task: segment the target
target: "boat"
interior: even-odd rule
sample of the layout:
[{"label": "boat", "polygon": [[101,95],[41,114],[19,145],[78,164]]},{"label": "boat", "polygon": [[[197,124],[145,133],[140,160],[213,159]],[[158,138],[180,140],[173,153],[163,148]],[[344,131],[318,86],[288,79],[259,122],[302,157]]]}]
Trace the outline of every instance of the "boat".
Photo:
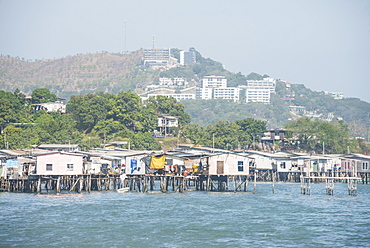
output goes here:
[{"label": "boat", "polygon": [[125,187],[117,189],[118,194],[119,193],[123,193],[128,192],[130,188],[128,187]]}]

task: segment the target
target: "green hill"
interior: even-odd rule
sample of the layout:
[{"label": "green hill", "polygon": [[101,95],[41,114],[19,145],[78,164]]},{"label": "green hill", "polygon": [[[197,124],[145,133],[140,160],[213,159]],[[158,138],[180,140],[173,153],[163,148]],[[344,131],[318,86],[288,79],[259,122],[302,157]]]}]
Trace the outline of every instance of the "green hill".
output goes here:
[{"label": "green hill", "polygon": [[[204,75],[221,75],[227,78],[229,86],[245,85],[247,79],[261,79],[267,76],[254,73],[247,75],[229,72],[223,68],[222,63],[203,57],[196,51],[196,63],[189,67],[177,67],[165,71],[153,70],[144,67],[142,63],[143,49],[126,54],[110,53],[84,54],[53,60],[44,60],[29,62],[19,58],[14,58],[7,56],[0,56],[0,88],[5,91],[14,92],[17,88],[29,96],[35,88],[46,88],[58,96],[69,99],[73,95],[92,93],[100,91],[116,94],[123,91],[131,91],[139,94],[145,92],[145,87],[150,84],[157,84],[159,77],[184,77],[198,85]],[[288,121],[299,116],[288,111],[288,106],[292,105],[305,107],[307,112],[325,119],[331,119],[342,118],[345,122],[350,124],[351,133],[355,136],[368,136],[368,127],[370,123],[370,104],[359,99],[352,98],[336,100],[322,92],[316,92],[298,84],[291,84],[289,88],[283,81],[278,81],[276,88],[276,94],[271,95],[271,104],[253,103],[235,103],[225,100],[187,100],[182,102],[193,121],[202,125],[214,124],[219,120],[235,121],[249,117],[267,121],[268,127],[273,128],[283,127]],[[179,58],[179,49],[171,49],[172,57]],[[241,94],[241,100],[244,92],[242,89]]]}]

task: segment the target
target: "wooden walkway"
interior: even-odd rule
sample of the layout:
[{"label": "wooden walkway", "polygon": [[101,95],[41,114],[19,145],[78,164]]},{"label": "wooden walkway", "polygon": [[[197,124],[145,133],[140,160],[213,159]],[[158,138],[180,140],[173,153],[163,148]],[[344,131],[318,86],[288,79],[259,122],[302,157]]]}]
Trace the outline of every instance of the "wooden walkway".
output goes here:
[{"label": "wooden walkway", "polygon": [[[146,193],[155,191],[165,193],[182,193],[186,191],[227,192],[247,192],[256,193],[257,187],[257,182],[270,182],[272,187],[272,192],[275,193],[275,183],[279,181],[285,181],[290,178],[292,182],[297,182],[297,177],[299,178],[301,193],[307,195],[311,195],[311,183],[326,183],[326,192],[329,196],[334,194],[334,186],[336,182],[347,183],[349,195],[356,195],[358,182],[364,179],[361,177],[351,177],[350,174],[324,175],[317,173],[310,173],[312,176],[305,176],[301,173],[299,177],[296,172],[290,174],[284,173],[260,171],[255,170],[249,175],[192,175],[188,176],[174,175],[120,175],[116,174],[98,175],[86,174],[88,175],[62,176],[38,176],[32,175],[26,178],[10,179],[1,178],[0,192],[46,193],[83,192],[100,191],[125,189],[125,191]],[[249,189],[251,183],[253,187]]]}]

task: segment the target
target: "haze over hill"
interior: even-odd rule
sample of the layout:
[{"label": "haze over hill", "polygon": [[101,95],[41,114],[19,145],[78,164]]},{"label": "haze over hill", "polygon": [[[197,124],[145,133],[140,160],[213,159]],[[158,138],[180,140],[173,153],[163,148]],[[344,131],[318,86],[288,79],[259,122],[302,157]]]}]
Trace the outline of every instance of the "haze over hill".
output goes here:
[{"label": "haze over hill", "polygon": [[134,52],[126,54],[110,53],[84,54],[53,60],[41,60],[33,62],[22,61],[22,59],[5,56],[0,56],[0,69],[1,73],[0,82],[0,87],[4,90],[13,92],[17,88],[29,95],[35,88],[47,88],[60,97],[64,97],[68,98],[72,95],[99,91],[114,92],[133,90],[143,84],[151,82],[155,73],[144,73],[141,67],[142,49]]},{"label": "haze over hill", "polygon": [[[254,72],[246,76],[239,73],[232,73],[223,68],[222,63],[203,57],[196,51],[197,63],[190,67],[177,67],[164,71],[149,69],[142,64],[143,49],[126,54],[105,52],[93,54],[82,54],[54,60],[42,60],[30,62],[8,56],[0,56],[0,88],[6,91],[14,92],[17,88],[28,95],[36,88],[47,88],[57,95],[68,99],[72,95],[91,93],[101,91],[115,94],[122,91],[131,91],[137,93],[145,93],[147,84],[158,84],[159,76],[172,77],[184,77],[194,81],[193,85],[198,85],[201,78],[206,75],[221,75],[227,77],[229,86],[236,86],[245,84],[247,79],[263,78]],[[291,84],[292,88],[286,88],[284,81],[277,81],[276,94],[272,94],[271,104],[253,103],[245,104],[242,98],[239,105],[225,100],[187,100],[183,102],[193,121],[204,125],[213,124],[219,120],[226,120],[233,121],[247,117],[251,117],[268,121],[268,127],[273,128],[282,127],[291,119],[296,117],[286,108],[290,105],[302,106],[312,113],[319,115],[323,118],[343,118],[346,123],[355,122],[361,124],[361,134],[366,136],[366,127],[369,123],[370,104],[358,99],[351,99],[336,100],[319,92],[313,91],[300,84]],[[172,49],[172,56],[178,57],[179,49]],[[293,95],[295,100],[285,101],[281,99]]]},{"label": "haze over hill", "polygon": [[154,2],[149,0],[133,1],[112,0],[108,1],[94,0],[54,1],[35,0],[31,1],[20,1],[2,0],[0,4],[0,32],[3,36],[0,40],[0,54],[29,59],[47,59],[60,58],[81,53],[94,53],[98,51],[120,52],[152,47],[152,39],[155,38],[155,46],[161,47],[186,49],[192,46],[197,48],[205,56],[222,62],[228,70],[246,75],[251,72],[266,74],[295,83],[302,83],[316,91],[323,90],[345,92],[347,96],[360,98],[369,102],[370,97],[367,93],[370,88],[367,72],[370,64],[370,40],[369,23],[370,1],[331,0],[325,1],[314,0],[308,1],[287,0],[283,1],[266,0],[260,1],[247,0],[219,1],[210,0],[196,1],[192,0],[182,1],[159,0]]}]

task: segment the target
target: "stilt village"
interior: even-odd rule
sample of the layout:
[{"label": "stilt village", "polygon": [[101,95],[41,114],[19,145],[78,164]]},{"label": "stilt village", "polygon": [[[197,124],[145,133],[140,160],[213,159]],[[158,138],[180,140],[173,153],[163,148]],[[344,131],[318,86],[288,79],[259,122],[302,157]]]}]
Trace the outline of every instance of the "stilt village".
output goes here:
[{"label": "stilt village", "polygon": [[87,151],[80,151],[79,145],[41,145],[37,148],[30,150],[0,150],[1,164],[0,170],[1,180],[1,191],[8,192],[41,193],[86,192],[109,190],[116,190],[120,192],[140,192],[147,193],[157,191],[162,193],[193,191],[242,192],[256,192],[258,182],[270,182],[274,193],[274,182],[291,182],[300,183],[301,193],[309,195],[311,183],[326,183],[326,193],[333,196],[335,183],[348,183],[348,195],[356,195],[358,183],[368,184],[370,173],[370,156],[358,154],[315,155],[286,152],[269,153],[251,150],[241,151],[231,151],[202,147],[192,147],[188,145],[179,145],[176,150],[166,151],[142,151],[122,149],[122,142],[113,142],[106,145],[105,149],[98,149]]}]

